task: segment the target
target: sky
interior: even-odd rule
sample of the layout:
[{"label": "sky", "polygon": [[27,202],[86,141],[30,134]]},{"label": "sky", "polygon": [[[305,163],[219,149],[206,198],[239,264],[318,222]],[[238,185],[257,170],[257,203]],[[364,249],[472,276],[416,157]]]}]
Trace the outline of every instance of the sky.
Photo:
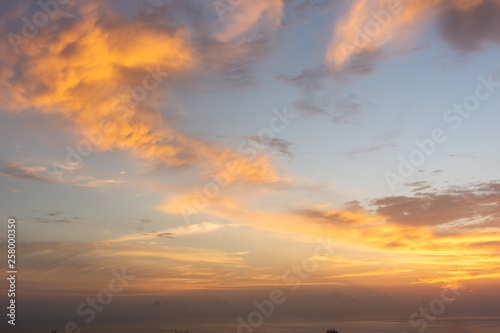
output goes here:
[{"label": "sky", "polygon": [[197,0],[21,1],[0,2],[0,194],[2,250],[7,250],[7,220],[14,216],[17,222],[18,302],[22,320],[50,319],[90,326],[95,319],[76,310],[80,303],[106,289],[118,273],[131,277],[95,317],[100,318],[201,318],[210,317],[245,318],[258,308],[254,303],[272,299],[273,289],[283,294],[274,304],[273,317],[288,316],[410,315],[421,306],[440,298],[450,314],[498,315],[500,266],[500,153],[497,148],[500,98],[500,0]]}]

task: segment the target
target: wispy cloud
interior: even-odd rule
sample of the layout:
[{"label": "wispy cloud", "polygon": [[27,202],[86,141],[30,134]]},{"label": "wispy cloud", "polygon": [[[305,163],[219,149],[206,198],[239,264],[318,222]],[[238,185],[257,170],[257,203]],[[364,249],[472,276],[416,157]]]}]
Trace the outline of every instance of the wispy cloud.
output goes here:
[{"label": "wispy cloud", "polygon": [[18,163],[14,163],[0,158],[0,175],[13,178],[22,179],[33,181],[39,183],[55,183],[57,180],[39,174],[47,169],[43,167],[30,167],[24,166]]},{"label": "wispy cloud", "polygon": [[291,150],[295,147],[295,144],[287,140],[278,138],[265,138],[257,136],[244,137],[260,145],[264,145],[266,147],[270,150],[287,157],[291,159],[294,155]]},{"label": "wispy cloud", "polygon": [[80,216],[75,216],[73,213],[69,212],[54,210],[56,211],[50,211],[45,213],[40,216],[36,216],[31,220],[37,223],[52,224],[61,224],[80,223],[83,218]]},{"label": "wispy cloud", "polygon": [[390,43],[405,47],[411,46],[415,34],[429,27],[440,30],[441,36],[453,47],[462,51],[478,51],[486,41],[500,42],[499,24],[497,19],[500,9],[500,4],[494,0],[417,0],[396,2],[389,0],[357,0],[348,3],[345,13],[334,25],[334,33],[327,50],[326,61],[334,67],[352,67],[355,63],[359,66],[369,69],[374,60],[373,55],[379,54],[384,46]]},{"label": "wispy cloud", "polygon": [[283,14],[283,7],[284,5],[282,0],[256,0],[254,1],[243,1],[239,2],[228,10],[224,10],[224,14],[220,18],[222,22],[222,29],[216,34],[216,38],[221,41],[227,41],[246,37],[244,36],[250,33],[260,36],[265,36],[281,26],[281,18]]},{"label": "wispy cloud", "polygon": [[[459,187],[444,188],[439,191],[418,192],[413,196],[390,197],[374,199],[365,208],[358,203],[347,205],[347,209],[331,209],[325,205],[297,207],[284,212],[273,212],[255,208],[248,202],[243,202],[228,198],[219,198],[204,212],[229,220],[249,225],[261,229],[282,233],[318,237],[330,235],[334,241],[346,244],[373,248],[379,251],[424,257],[433,256],[438,259],[431,261],[438,265],[442,257],[454,257],[458,255],[468,255],[472,257],[486,259],[499,249],[500,230],[497,222],[500,215],[498,197],[499,184],[495,181]],[[479,263],[474,266],[474,270],[490,274],[492,266],[488,259],[488,263]],[[449,275],[437,272],[436,278],[440,277],[443,281],[452,279]],[[173,213],[171,204],[168,200],[163,207],[165,211]],[[454,263],[469,271],[468,263]],[[420,186],[425,184],[414,184],[411,186]]]},{"label": "wispy cloud", "polygon": [[387,149],[393,149],[399,147],[395,144],[387,143],[381,143],[379,144],[374,144],[363,147],[357,148],[341,154],[352,159],[356,159],[363,155],[370,155],[381,151]]},{"label": "wispy cloud", "polygon": [[121,242],[141,240],[155,239],[160,238],[170,238],[172,239],[180,237],[198,234],[208,233],[220,229],[224,225],[213,223],[204,222],[199,224],[193,224],[172,228],[150,233],[145,234],[133,235],[125,236],[113,239],[107,240],[104,242]]},{"label": "wispy cloud", "polygon": [[[181,132],[171,124],[165,122],[155,103],[160,91],[149,91],[140,85],[157,86],[173,77],[190,73],[199,63],[201,56],[189,38],[189,32],[180,25],[166,27],[163,23],[149,22],[140,16],[130,19],[117,15],[98,2],[85,2],[72,7],[71,13],[53,21],[50,26],[51,34],[39,34],[27,43],[20,45],[20,54],[16,56],[6,56],[0,72],[0,84],[3,93],[0,100],[6,110],[21,112],[28,109],[35,108],[71,119],[78,135],[75,147],[85,141],[94,152],[111,151],[124,151],[135,157],[163,167],[187,168],[195,165],[200,166],[203,173],[224,170],[227,163],[234,160],[241,168],[240,179],[250,182],[275,182],[278,178],[268,158],[262,156],[250,162],[237,152],[217,144],[209,143]],[[80,184],[90,186],[100,186],[95,184]],[[26,177],[31,175],[18,173]],[[38,181],[47,181],[41,177]]]}]

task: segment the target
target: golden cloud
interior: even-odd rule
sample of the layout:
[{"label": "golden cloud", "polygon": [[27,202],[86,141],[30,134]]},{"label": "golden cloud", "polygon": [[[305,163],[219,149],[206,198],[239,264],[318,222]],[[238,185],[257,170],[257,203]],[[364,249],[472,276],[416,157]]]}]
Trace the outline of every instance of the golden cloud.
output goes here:
[{"label": "golden cloud", "polygon": [[[429,19],[436,17],[446,20],[445,14],[454,11],[469,13],[471,17],[478,18],[482,15],[481,11],[475,12],[480,6],[493,6],[495,1],[483,0],[401,0],[397,1],[391,0],[357,0],[351,2],[344,16],[335,22],[333,36],[328,46],[325,60],[332,66],[342,67],[358,54],[375,52],[385,45],[391,42],[399,44],[411,44],[412,34],[416,31],[423,29]],[[477,40],[483,36],[476,36]],[[468,23],[474,23],[475,20]]]},{"label": "golden cloud", "polygon": [[173,29],[159,27],[139,19],[129,19],[115,15],[95,2],[84,2],[74,8],[75,13],[61,17],[27,42],[19,45],[20,55],[14,55],[5,41],[2,50],[7,52],[0,73],[0,84],[2,91],[0,102],[6,110],[21,112],[29,108],[57,114],[74,124],[84,151],[125,151],[140,159],[146,160],[157,165],[183,167],[198,165],[205,174],[225,169],[228,162],[236,162],[241,170],[238,178],[251,182],[275,182],[278,178],[266,156],[250,160],[237,152],[219,145],[212,144],[183,133],[170,124],[165,124],[155,102],[160,92],[159,86],[170,76],[183,75],[196,69],[199,63],[197,51],[191,46],[187,31],[180,27]]}]

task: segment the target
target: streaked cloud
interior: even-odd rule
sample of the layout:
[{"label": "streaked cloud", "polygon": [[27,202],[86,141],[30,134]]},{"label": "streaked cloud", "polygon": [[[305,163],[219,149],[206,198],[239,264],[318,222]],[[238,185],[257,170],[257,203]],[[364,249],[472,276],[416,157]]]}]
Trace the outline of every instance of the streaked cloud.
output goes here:
[{"label": "streaked cloud", "polygon": [[160,238],[174,238],[186,236],[191,235],[207,233],[217,230],[223,227],[223,224],[218,224],[205,222],[198,224],[193,224],[172,228],[150,233],[126,236],[121,237],[104,241],[105,242],[120,242],[151,239]]},{"label": "streaked cloud", "polygon": [[[76,5],[71,13],[52,22],[50,35],[40,33],[27,43],[20,45],[21,54],[17,56],[7,56],[1,69],[0,82],[3,93],[0,100],[6,109],[15,112],[36,108],[48,113],[55,113],[72,122],[78,135],[74,150],[78,150],[79,145],[92,152],[123,151],[135,157],[163,167],[187,168],[198,165],[204,174],[225,169],[228,162],[235,162],[240,168],[239,178],[243,181],[269,183],[279,179],[268,159],[264,155],[249,162],[239,153],[219,145],[204,141],[183,133],[165,121],[154,102],[162,90],[158,87],[171,76],[187,74],[197,66],[199,58],[188,37],[188,31],[180,26],[166,28],[160,24],[156,25],[138,18],[130,19],[117,15],[95,1]],[[96,183],[87,183],[82,186],[101,186]],[[4,45],[4,51],[8,52],[8,46]],[[130,39],[123,39],[124,34]]]},{"label": "streaked cloud", "polygon": [[46,168],[42,167],[32,167],[24,166],[18,163],[11,162],[7,160],[0,158],[0,175],[13,178],[22,179],[33,181],[39,183],[55,183],[57,180],[54,178],[47,177],[40,174],[40,172],[46,171]]},{"label": "streaked cloud", "polygon": [[[477,278],[493,277],[491,262],[497,262],[499,258],[491,257],[499,250],[500,229],[498,223],[498,183],[492,182],[441,189],[442,193],[434,191],[415,193],[414,197],[386,197],[372,200],[369,206],[363,208],[359,203],[354,205],[355,211],[331,209],[324,205],[296,208],[287,212],[271,212],[253,208],[251,204],[227,198],[218,198],[204,211],[218,217],[252,226],[261,229],[288,234],[296,234],[321,238],[329,234],[333,241],[351,245],[369,247],[381,251],[435,259],[429,260],[438,265],[443,258],[449,258],[461,255],[479,260],[472,269],[469,261],[463,263],[453,260],[454,264],[466,273],[440,272],[432,279],[422,281],[448,281],[453,278],[459,279],[461,275],[468,279],[476,274],[468,275],[474,270],[486,273],[477,275]],[[165,211],[175,214],[171,201],[167,201],[164,207]],[[417,265],[421,270],[425,267]]]},{"label": "streaked cloud", "polygon": [[368,55],[378,53],[386,44],[393,43],[404,48],[409,48],[416,39],[415,35],[430,26],[440,30],[442,38],[453,47],[462,51],[478,51],[486,41],[495,42],[500,42],[497,16],[500,12],[500,4],[494,0],[411,0],[392,1],[388,0],[357,0],[349,3],[345,9],[345,15],[335,22],[332,38],[326,54],[326,61],[333,66],[340,67],[353,65],[356,61],[359,65],[368,66],[373,60]]},{"label": "streaked cloud", "polygon": [[[281,25],[281,18],[283,14],[283,7],[284,5],[282,0],[257,0],[253,1],[239,1],[235,6],[225,5],[222,16],[220,15],[222,23],[222,30],[215,34],[217,40],[224,41],[228,41],[240,38],[244,39],[245,35],[251,33],[262,37],[271,33]],[[213,6],[217,6],[217,2],[213,2]]]}]

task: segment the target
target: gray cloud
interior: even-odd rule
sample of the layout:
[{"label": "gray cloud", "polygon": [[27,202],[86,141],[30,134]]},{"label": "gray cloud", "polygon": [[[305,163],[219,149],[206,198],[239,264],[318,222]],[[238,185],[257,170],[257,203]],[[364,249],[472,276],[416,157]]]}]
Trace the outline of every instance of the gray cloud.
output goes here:
[{"label": "gray cloud", "polygon": [[[376,199],[371,202],[376,213],[387,217],[389,223],[418,226],[434,226],[458,221],[462,219],[476,220],[477,223],[458,223],[454,228],[475,228],[486,227],[494,225],[498,226],[500,219],[500,182],[490,182],[451,187],[438,191],[419,192],[412,196],[395,196]],[[411,187],[415,187],[419,190],[426,190],[428,185],[422,182],[407,184]]]},{"label": "gray cloud", "polygon": [[357,148],[347,152],[340,154],[352,159],[356,159],[363,155],[368,155],[376,153],[386,149],[393,149],[399,147],[395,144],[389,143],[384,143],[380,144],[373,144],[363,147]]},{"label": "gray cloud", "polygon": [[274,138],[264,138],[256,136],[249,136],[244,138],[253,141],[261,145],[265,145],[269,150],[275,151],[280,154],[289,157],[290,159],[294,157],[294,155],[291,151],[295,146],[293,143],[284,139]]},{"label": "gray cloud", "polygon": [[486,42],[491,42],[500,43],[500,2],[493,0],[483,0],[468,10],[462,10],[454,6],[450,6],[442,11],[439,18],[439,24],[444,40],[457,49],[465,52],[476,51],[480,50]]},{"label": "gray cloud", "polygon": [[[84,219],[79,216],[75,216],[73,213],[59,210],[53,210],[45,213],[40,216],[35,217],[31,218],[32,221],[37,223],[54,224],[64,224],[77,223]],[[39,211],[34,211],[37,212]]]},{"label": "gray cloud", "polygon": [[155,236],[161,238],[169,238],[173,239],[175,238],[173,234],[174,233],[166,232],[164,233],[159,233]]},{"label": "gray cloud", "polygon": [[8,161],[4,159],[0,158],[0,175],[13,178],[29,180],[33,181],[37,183],[55,183],[55,180],[38,174],[34,168],[27,167]]}]

